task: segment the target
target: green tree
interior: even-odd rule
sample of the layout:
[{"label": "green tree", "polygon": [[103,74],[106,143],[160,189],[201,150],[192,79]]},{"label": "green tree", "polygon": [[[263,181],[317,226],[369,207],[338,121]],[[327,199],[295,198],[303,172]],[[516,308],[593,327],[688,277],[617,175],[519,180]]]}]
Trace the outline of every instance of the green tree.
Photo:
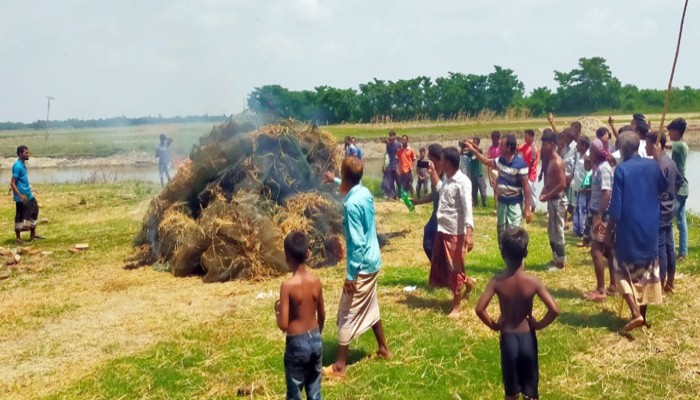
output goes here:
[{"label": "green tree", "polygon": [[604,109],[613,109],[619,106],[621,87],[620,81],[613,77],[605,59],[601,57],[580,58],[578,63],[579,67],[567,73],[555,71],[555,80],[558,84],[557,95],[558,111],[573,112],[589,112]]},{"label": "green tree", "polygon": [[486,97],[487,101],[486,104],[488,108],[500,114],[506,111],[506,109],[512,106],[524,96],[524,85],[515,74],[513,70],[509,69],[505,69],[499,66],[494,66],[495,71],[488,75],[486,83],[487,84]]}]

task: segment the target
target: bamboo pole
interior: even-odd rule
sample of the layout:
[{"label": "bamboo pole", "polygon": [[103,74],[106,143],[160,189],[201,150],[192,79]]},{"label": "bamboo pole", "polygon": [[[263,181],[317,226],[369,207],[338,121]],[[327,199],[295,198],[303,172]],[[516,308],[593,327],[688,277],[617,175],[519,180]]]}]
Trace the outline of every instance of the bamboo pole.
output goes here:
[{"label": "bamboo pole", "polygon": [[[682,15],[675,54],[670,77],[665,97],[664,107],[660,122],[659,133],[664,132],[665,117],[668,111],[670,101],[670,97],[672,89],[672,84],[675,71],[680,48],[683,29],[686,12],[688,4],[688,0],[685,0],[685,3]],[[660,137],[660,133],[657,137],[657,144],[659,143]]]}]

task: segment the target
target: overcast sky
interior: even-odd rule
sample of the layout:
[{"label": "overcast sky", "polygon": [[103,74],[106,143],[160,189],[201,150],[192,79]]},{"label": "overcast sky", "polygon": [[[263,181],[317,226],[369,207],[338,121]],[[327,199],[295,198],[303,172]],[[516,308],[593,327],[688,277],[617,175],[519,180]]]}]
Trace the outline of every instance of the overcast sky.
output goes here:
[{"label": "overcast sky", "polygon": [[[388,80],[407,79],[422,75],[434,78],[453,72],[489,74],[495,64],[513,69],[529,91],[538,86],[554,87],[553,70],[568,71],[576,67],[579,57],[604,56],[616,78],[643,88],[666,88],[684,0],[444,0],[381,1],[377,0],[246,0],[150,1],[111,0],[0,0],[0,120],[29,122],[46,117],[46,95],[55,96],[50,119],[153,116],[236,113],[243,109],[246,95],[256,86],[276,83],[292,89],[312,89],[319,84],[351,89],[374,78]],[[700,6],[690,3],[674,85],[700,87]]]}]

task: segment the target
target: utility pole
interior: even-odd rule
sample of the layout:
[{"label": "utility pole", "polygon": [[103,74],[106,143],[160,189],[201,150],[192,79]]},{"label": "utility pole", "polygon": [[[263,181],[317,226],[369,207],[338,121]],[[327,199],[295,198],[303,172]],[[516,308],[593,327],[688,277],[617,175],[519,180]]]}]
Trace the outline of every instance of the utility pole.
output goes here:
[{"label": "utility pole", "polygon": [[51,101],[52,100],[55,98],[51,96],[47,96],[48,103],[47,104],[47,108],[46,125],[46,129],[45,140],[48,140],[49,126],[49,117]]}]

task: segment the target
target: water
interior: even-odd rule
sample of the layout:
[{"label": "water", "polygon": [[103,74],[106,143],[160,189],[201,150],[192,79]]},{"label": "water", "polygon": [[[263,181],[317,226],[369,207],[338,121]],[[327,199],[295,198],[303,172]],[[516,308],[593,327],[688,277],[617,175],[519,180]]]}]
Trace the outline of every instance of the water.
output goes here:
[{"label": "water", "polygon": [[[35,184],[50,183],[71,183],[90,182],[91,180],[104,181],[140,181],[152,183],[159,183],[158,166],[122,166],[100,167],[74,167],[52,168],[33,168],[29,165],[29,181]],[[700,175],[696,175],[692,172],[700,170],[700,151],[691,151],[688,156],[686,168],[686,173],[690,186],[690,195],[686,204],[690,210],[700,213]],[[365,159],[365,173],[369,176],[381,179],[382,175],[381,169],[382,159]],[[0,172],[0,181],[11,182],[11,170],[3,168]],[[535,186],[539,194],[543,186],[539,181]],[[491,188],[487,184],[487,192],[492,195]],[[176,171],[171,169],[171,178],[175,175]]]},{"label": "water", "polygon": [[[690,194],[687,201],[687,208],[697,213],[700,213],[700,174],[696,175],[692,172],[700,170],[700,151],[691,151],[688,156],[686,163],[686,176],[689,182]],[[381,179],[382,175],[381,169],[382,163],[382,159],[365,159],[365,173],[369,176]],[[541,181],[535,184],[537,193],[541,193],[542,185]],[[489,185],[487,183],[487,191],[488,195],[493,195],[492,191]]]},{"label": "water", "polygon": [[[55,183],[75,183],[97,181],[95,182],[132,181],[139,181],[153,183],[159,183],[158,165],[153,166],[121,166],[99,167],[73,167],[51,168],[28,168],[28,173],[29,179],[32,184]],[[9,184],[11,180],[11,169],[7,168],[3,168],[0,172],[0,182],[4,181]],[[171,178],[175,175],[176,171],[172,169],[170,173]]]}]

